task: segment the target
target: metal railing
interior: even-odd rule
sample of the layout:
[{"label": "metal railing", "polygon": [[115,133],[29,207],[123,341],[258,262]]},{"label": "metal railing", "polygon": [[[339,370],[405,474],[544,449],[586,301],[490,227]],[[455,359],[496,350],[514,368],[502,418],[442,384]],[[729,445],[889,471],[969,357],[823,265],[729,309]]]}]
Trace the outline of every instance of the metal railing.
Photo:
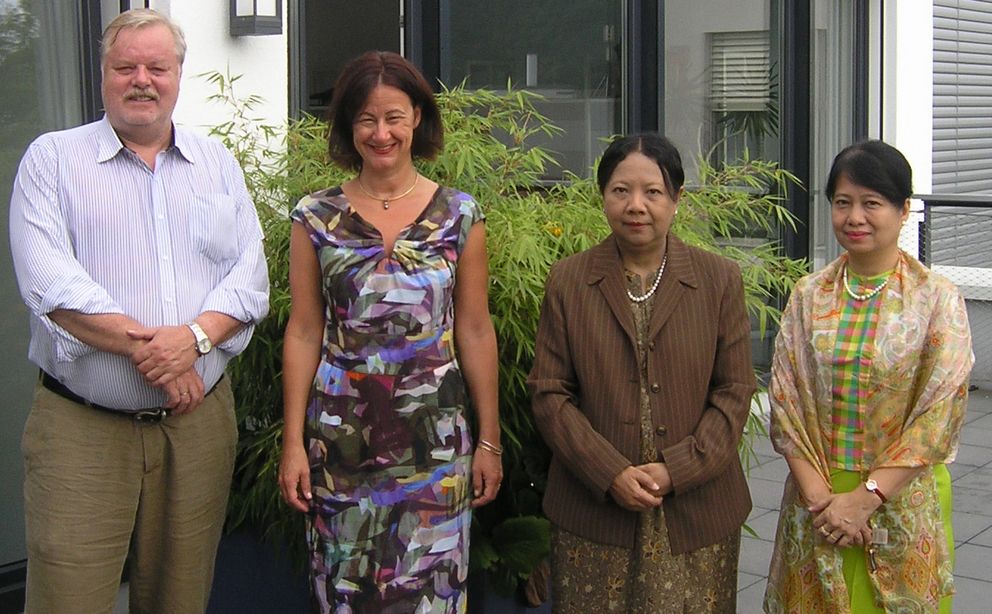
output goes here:
[{"label": "metal railing", "polygon": [[972,374],[972,381],[992,382],[992,194],[962,195],[933,194],[913,196],[923,202],[922,218],[919,222],[918,254],[921,261],[956,284],[966,300],[976,362]]}]

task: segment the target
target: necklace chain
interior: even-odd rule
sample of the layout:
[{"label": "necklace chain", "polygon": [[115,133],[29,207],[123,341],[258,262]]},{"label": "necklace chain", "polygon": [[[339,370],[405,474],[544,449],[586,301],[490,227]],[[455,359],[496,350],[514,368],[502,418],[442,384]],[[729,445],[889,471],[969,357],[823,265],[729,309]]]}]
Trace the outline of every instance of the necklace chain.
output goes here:
[{"label": "necklace chain", "polygon": [[848,278],[848,267],[845,263],[843,274],[843,282],[846,291],[850,297],[858,301],[866,301],[872,298],[885,288],[889,280],[889,276],[877,286],[868,292],[861,294],[855,292],[850,286]]},{"label": "necklace chain", "polygon": [[654,294],[658,287],[667,263],[667,253],[663,258],[661,265],[657,272],[654,282],[648,292],[640,296],[635,296],[628,288],[627,293],[630,300],[639,303],[647,300]]},{"label": "necklace chain", "polygon": [[403,198],[410,194],[415,188],[419,180],[419,173],[417,173],[412,185],[402,193],[395,196],[383,197],[373,194],[364,186],[360,174],[358,175],[357,180],[360,190],[368,197],[382,202],[383,209],[388,210],[390,201],[395,201]]}]

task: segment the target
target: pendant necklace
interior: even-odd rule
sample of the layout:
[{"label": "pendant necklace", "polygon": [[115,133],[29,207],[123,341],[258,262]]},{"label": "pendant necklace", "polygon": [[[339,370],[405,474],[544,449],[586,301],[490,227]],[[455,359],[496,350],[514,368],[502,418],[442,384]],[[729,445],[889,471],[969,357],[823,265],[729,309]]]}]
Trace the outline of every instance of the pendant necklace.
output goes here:
[{"label": "pendant necklace", "polygon": [[843,274],[843,282],[846,291],[850,297],[858,301],[866,301],[872,298],[885,288],[889,280],[889,276],[877,286],[868,292],[861,294],[855,292],[851,287],[848,280],[848,267],[845,263]]},{"label": "pendant necklace", "polygon": [[390,202],[402,199],[411,193],[415,188],[419,180],[419,173],[417,173],[412,185],[402,193],[395,196],[383,197],[372,194],[364,185],[361,179],[361,174],[356,178],[360,189],[366,196],[375,200],[381,201],[384,210],[388,210],[390,207]]},{"label": "pendant necklace", "polygon": [[640,296],[635,296],[628,288],[627,293],[630,300],[639,303],[648,299],[654,294],[658,287],[667,263],[667,252],[666,254],[656,275],[655,279],[651,287],[647,293]]}]

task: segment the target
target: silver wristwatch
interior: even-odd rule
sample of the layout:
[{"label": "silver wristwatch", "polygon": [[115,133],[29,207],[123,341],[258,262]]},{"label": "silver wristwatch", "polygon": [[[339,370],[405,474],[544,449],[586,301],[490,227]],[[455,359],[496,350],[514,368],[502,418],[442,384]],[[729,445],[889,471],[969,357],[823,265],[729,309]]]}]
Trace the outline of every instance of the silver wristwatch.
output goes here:
[{"label": "silver wristwatch", "polygon": [[199,324],[194,321],[192,321],[186,324],[194,334],[195,340],[195,348],[198,355],[203,356],[210,352],[213,348],[213,344],[205,332]]}]

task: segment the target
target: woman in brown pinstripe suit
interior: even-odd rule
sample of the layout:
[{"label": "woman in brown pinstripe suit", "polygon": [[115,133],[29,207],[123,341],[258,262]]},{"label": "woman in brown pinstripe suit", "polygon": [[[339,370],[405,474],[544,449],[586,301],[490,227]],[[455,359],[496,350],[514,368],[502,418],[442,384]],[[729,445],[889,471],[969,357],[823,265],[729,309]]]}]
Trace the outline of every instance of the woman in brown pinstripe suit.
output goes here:
[{"label": "woman in brown pinstripe suit", "polygon": [[740,528],[752,506],[737,451],[754,388],[747,317],[740,268],[731,261],[686,245],[669,232],[683,188],[684,175],[678,150],[665,138],[654,133],[620,137],[605,151],[596,174],[612,234],[599,245],[556,264],[550,272],[538,330],[534,367],[528,380],[537,425],[554,453],[543,508],[552,522],[552,598],[555,612],[735,612]]}]

